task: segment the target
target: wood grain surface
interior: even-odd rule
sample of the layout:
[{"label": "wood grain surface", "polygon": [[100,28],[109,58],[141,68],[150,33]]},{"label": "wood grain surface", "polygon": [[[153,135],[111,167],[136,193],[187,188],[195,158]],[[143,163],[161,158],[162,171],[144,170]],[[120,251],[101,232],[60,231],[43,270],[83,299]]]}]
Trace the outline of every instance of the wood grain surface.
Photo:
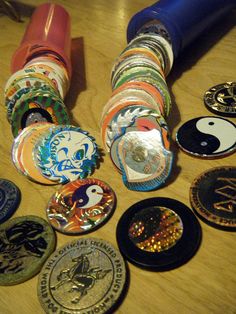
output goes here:
[{"label": "wood grain surface", "polygon": [[[105,150],[103,160],[92,176],[108,183],[117,194],[117,205],[114,215],[103,227],[84,237],[92,236],[108,240],[117,248],[115,231],[118,220],[127,208],[138,201],[151,197],[168,197],[176,199],[189,206],[189,188],[194,178],[204,171],[217,166],[236,165],[235,154],[227,157],[209,160],[193,158],[179,150],[174,140],[176,131],[181,124],[190,119],[206,115],[213,115],[204,106],[203,95],[206,90],[214,85],[228,81],[236,81],[236,13],[234,10],[229,16],[220,21],[210,30],[189,46],[176,61],[167,79],[173,100],[173,106],[168,122],[172,136],[172,148],[175,158],[172,173],[165,186],[155,191],[149,192],[130,191],[124,186],[120,174],[115,170]],[[215,229],[201,222],[203,237],[199,251],[188,263],[174,270],[165,272],[150,272],[128,264],[130,272],[130,285],[126,296],[116,312],[126,314],[140,313],[149,314],[172,314],[176,313],[187,314],[192,313],[205,314],[236,313],[236,267],[235,234]],[[126,45],[126,29],[131,16],[153,2],[145,0],[61,0],[55,2],[64,6],[71,15],[71,24],[73,76],[70,89],[65,102],[72,116],[73,124],[78,125],[95,137],[97,143],[102,148],[99,123],[103,107],[111,95],[110,73],[114,60]],[[22,200],[19,208],[13,217],[33,214],[45,218],[45,207],[50,197],[59,187],[46,187],[32,182],[17,172],[11,160],[11,148],[13,140],[10,127],[6,118],[3,95],[4,86],[10,74],[10,62],[12,55],[20,43],[31,13],[35,6],[45,2],[37,0],[26,0],[17,2],[22,13],[22,22],[18,23],[4,15],[0,15],[0,92],[1,98],[0,121],[0,177],[12,180],[21,189]],[[41,314],[43,311],[37,298],[37,276],[26,282],[18,285],[0,288],[0,314]],[[77,238],[57,233],[57,247]]]}]

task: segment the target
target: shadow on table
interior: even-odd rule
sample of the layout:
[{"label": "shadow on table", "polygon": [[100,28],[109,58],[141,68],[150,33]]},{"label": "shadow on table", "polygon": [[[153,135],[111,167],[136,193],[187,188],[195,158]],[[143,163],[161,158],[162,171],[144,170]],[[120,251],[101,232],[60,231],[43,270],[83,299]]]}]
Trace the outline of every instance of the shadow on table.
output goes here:
[{"label": "shadow on table", "polygon": [[70,87],[65,99],[65,103],[69,113],[73,125],[77,125],[76,119],[72,116],[71,112],[74,107],[75,107],[77,98],[80,93],[81,92],[85,90],[86,90],[86,77],[84,51],[84,41],[82,37],[77,37],[79,38],[74,38],[72,39],[71,48],[71,54],[72,74]]},{"label": "shadow on table", "polygon": [[[178,104],[176,104],[175,97],[171,90],[174,83],[181,77],[183,73],[192,68],[197,62],[203,56],[222,38],[236,25],[236,10],[233,10],[230,16],[227,16],[222,20],[214,25],[203,34],[199,36],[196,40],[185,49],[175,61],[172,70],[167,78],[167,85],[168,85],[172,100],[172,109],[167,121],[171,134],[173,134],[173,130],[181,121],[181,116],[178,108]],[[181,169],[177,165],[178,155],[178,150],[177,144],[172,142],[171,145],[171,150],[174,155],[174,161],[172,173],[171,177],[168,180],[167,184],[169,184],[175,180],[179,173]],[[191,89],[191,86],[188,87]]]}]

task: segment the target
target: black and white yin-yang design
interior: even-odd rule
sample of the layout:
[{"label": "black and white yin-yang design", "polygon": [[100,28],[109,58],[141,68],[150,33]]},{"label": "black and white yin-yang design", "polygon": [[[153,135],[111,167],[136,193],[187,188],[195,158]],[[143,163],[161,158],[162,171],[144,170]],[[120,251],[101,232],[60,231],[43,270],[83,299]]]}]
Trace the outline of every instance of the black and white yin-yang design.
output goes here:
[{"label": "black and white yin-yang design", "polygon": [[176,134],[176,140],[179,146],[186,152],[200,157],[204,157],[208,158],[213,157],[223,156],[233,152],[236,150],[236,127],[234,123],[226,119],[220,117],[208,116],[203,117],[199,117],[188,121],[181,126],[178,130]]}]

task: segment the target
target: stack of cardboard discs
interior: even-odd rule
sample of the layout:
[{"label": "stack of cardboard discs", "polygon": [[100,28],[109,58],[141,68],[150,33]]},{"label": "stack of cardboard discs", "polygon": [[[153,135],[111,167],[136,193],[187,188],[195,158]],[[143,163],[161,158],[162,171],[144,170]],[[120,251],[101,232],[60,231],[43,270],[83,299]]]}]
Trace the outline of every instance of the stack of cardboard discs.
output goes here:
[{"label": "stack of cardboard discs", "polygon": [[[5,103],[7,111],[7,118],[11,125],[13,135],[15,138],[12,148],[12,160],[18,171],[34,181],[43,184],[54,184],[63,183],[87,176],[92,170],[98,156],[97,151],[97,146],[93,138],[86,132],[77,127],[70,125],[70,120],[68,112],[63,100],[68,90],[70,81],[68,71],[66,66],[60,58],[51,53],[45,53],[38,57],[34,58],[27,63],[24,68],[14,73],[8,80],[5,87]],[[86,153],[84,146],[86,143]]]},{"label": "stack of cardboard discs", "polygon": [[166,120],[169,114],[171,107],[171,97],[166,82],[166,78],[172,67],[174,59],[171,44],[167,35],[156,23],[144,26],[137,35],[122,52],[116,60],[112,69],[111,75],[112,95],[104,107],[101,120],[101,130],[103,143],[117,169],[121,172],[123,181],[127,188],[133,190],[146,191],[156,189],[165,182],[171,171],[173,155],[170,149],[169,132]]},{"label": "stack of cardboard discs", "polygon": [[[18,171],[33,181],[43,184],[55,184],[64,183],[78,179],[82,179],[93,171],[98,158],[98,150],[94,138],[80,128],[70,124],[70,118],[64,100],[69,88],[72,73],[70,57],[71,48],[70,29],[70,18],[64,8],[58,5],[46,3],[38,7],[34,12],[19,46],[13,55],[11,63],[12,73],[5,86],[5,105],[7,113],[7,118],[10,124],[14,138],[12,149],[12,160]],[[46,32],[46,22],[51,21]]]},{"label": "stack of cardboard discs", "polygon": [[58,124],[68,124],[70,121],[66,107],[63,100],[69,87],[69,79],[67,71],[63,63],[51,54],[36,58],[25,65],[24,68],[19,70],[12,75],[8,80],[5,87],[5,104],[7,111],[7,118],[11,125],[14,138],[19,134],[21,130],[30,125],[37,122],[48,122]]}]

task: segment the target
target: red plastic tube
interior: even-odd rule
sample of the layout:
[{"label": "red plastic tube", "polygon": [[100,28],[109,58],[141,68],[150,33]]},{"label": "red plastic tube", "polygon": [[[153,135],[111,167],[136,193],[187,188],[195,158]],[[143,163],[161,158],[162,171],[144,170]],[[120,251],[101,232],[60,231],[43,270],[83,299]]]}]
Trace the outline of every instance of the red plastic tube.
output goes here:
[{"label": "red plastic tube", "polygon": [[57,4],[45,3],[36,8],[27,27],[24,35],[19,47],[14,54],[11,61],[11,69],[13,73],[23,68],[26,63],[34,58],[34,57],[48,53],[52,54],[59,58],[64,64],[68,72],[69,77],[71,77],[71,48],[70,25],[70,17],[67,11],[61,6]]}]

